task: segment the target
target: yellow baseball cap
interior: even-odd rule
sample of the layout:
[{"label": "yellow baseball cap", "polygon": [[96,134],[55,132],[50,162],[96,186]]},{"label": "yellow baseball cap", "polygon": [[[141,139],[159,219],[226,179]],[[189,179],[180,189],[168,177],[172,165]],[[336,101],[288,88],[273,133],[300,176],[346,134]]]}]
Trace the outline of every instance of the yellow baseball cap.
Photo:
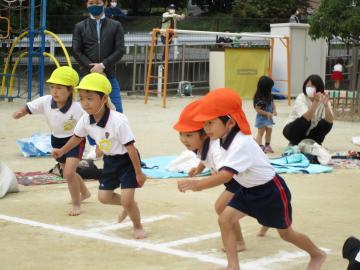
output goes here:
[{"label": "yellow baseball cap", "polygon": [[46,81],[47,83],[56,84],[67,86],[71,86],[75,87],[79,82],[79,77],[77,72],[72,68],[68,66],[63,66],[55,69],[52,73],[49,79]]},{"label": "yellow baseball cap", "polygon": [[105,95],[109,95],[112,91],[112,87],[110,82],[107,77],[101,74],[93,72],[85,76],[84,76],[80,83],[75,89],[78,90],[94,91],[104,93]]}]

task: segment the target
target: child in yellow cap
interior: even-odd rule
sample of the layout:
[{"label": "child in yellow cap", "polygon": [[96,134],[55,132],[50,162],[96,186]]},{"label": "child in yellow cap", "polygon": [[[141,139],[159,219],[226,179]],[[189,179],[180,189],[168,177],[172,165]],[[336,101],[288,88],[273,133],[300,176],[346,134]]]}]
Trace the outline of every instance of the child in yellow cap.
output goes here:
[{"label": "child in yellow cap", "polygon": [[223,161],[222,167],[217,174],[201,180],[178,181],[178,189],[183,192],[187,190],[198,191],[216,186],[228,182],[233,177],[241,186],[219,217],[219,223],[223,242],[227,255],[228,264],[226,270],[240,270],[238,255],[236,248],[236,240],[234,227],[239,220],[247,215],[254,217],[264,226],[276,228],[281,238],[293,244],[310,254],[310,259],[307,270],[319,270],[326,258],[326,254],[321,250],[304,234],[294,231],[291,225],[292,221],[291,194],[284,180],[275,173],[266,156],[251,135],[250,127],[242,108],[242,102],[240,97],[230,89],[223,88],[211,91],[201,100],[197,114],[193,120],[203,122],[205,131],[211,139],[220,139],[221,147],[221,157]]},{"label": "child in yellow cap", "polygon": [[[139,209],[134,197],[136,188],[142,187],[147,177],[142,173],[139,155],[134,145],[135,139],[130,127],[127,117],[123,114],[114,110],[110,110],[107,104],[111,89],[111,85],[109,81],[105,76],[98,73],[92,73],[85,76],[76,88],[79,92],[81,106],[86,112],[77,124],[74,131],[74,135],[65,146],[60,149],[54,149],[52,154],[56,157],[60,156],[83,141],[88,134],[96,141],[96,145],[103,154],[104,166],[100,181],[98,197],[99,201],[105,204],[122,205],[125,211],[129,216],[133,224],[135,238],[140,239],[147,237],[142,227]],[[113,191],[121,186],[121,195]],[[123,212],[119,217],[119,223],[124,217]]]},{"label": "child in yellow cap", "polygon": [[[51,131],[51,143],[53,148],[60,148],[66,144],[73,134],[75,126],[84,113],[79,102],[73,102],[73,95],[74,87],[79,83],[79,77],[76,71],[72,67],[64,66],[55,69],[47,81],[50,86],[50,91],[51,95],[45,95],[27,103],[26,106],[20,109],[13,114],[13,118],[18,119],[28,114],[44,114]],[[77,216],[81,213],[80,205],[82,201],[90,197],[90,193],[86,187],[84,182],[80,175],[76,174],[76,169],[82,156],[86,140],[82,140],[77,147],[69,149],[55,159],[61,164],[63,172],[63,176],[67,181],[72,203],[72,207],[68,214],[71,216]]]}]

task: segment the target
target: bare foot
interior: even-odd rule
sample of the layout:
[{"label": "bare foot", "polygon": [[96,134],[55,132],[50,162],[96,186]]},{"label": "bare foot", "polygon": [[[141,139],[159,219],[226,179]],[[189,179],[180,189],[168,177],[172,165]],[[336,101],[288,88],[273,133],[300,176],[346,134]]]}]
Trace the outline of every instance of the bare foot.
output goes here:
[{"label": "bare foot", "polygon": [[81,202],[86,200],[87,199],[91,197],[91,193],[89,191],[88,193],[84,195],[85,194],[81,194],[80,196],[80,200]]},{"label": "bare foot", "polygon": [[[237,245],[237,252],[241,252],[246,250],[246,246],[244,242],[238,242]],[[224,247],[222,247],[222,251],[225,252],[226,252],[226,251]],[[227,269],[226,267],[225,269]]]},{"label": "bare foot", "polygon": [[118,219],[118,223],[121,223],[128,215],[126,211],[124,210],[119,214]]},{"label": "bare foot", "polygon": [[72,208],[68,213],[69,216],[76,216],[80,215],[81,212],[80,205],[73,205]]},{"label": "bare foot", "polygon": [[326,253],[322,251],[321,250],[319,254],[315,256],[311,256],[310,261],[308,265],[308,266],[307,270],[319,270],[326,259]]},{"label": "bare foot", "polygon": [[258,237],[264,237],[266,234],[269,228],[264,226],[263,225],[257,234]]},{"label": "bare foot", "polygon": [[133,234],[135,239],[143,239],[147,237],[146,233],[142,228],[140,229],[134,229]]}]

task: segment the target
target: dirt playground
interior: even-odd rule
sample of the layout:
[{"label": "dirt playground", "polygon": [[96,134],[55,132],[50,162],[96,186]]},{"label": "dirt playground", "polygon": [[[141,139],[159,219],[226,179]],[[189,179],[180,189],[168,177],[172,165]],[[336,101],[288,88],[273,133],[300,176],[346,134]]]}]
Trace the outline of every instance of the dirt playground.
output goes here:
[{"label": "dirt playground", "polygon": [[[82,205],[82,214],[76,218],[67,216],[69,197],[66,184],[20,187],[20,193],[9,194],[0,200],[0,270],[44,270],[77,269],[96,270],[100,269],[151,270],[168,269],[175,270],[216,269],[225,265],[227,259],[221,249],[222,245],[213,204],[224,188],[220,187],[205,191],[180,193],[177,189],[177,179],[152,179],[147,181],[144,187],[136,191],[136,199],[139,205],[144,225],[149,237],[144,240],[133,240],[129,218],[119,224],[115,223],[120,207],[99,204],[97,200],[98,183],[94,181],[86,182],[93,196]],[[300,174],[283,174],[292,194],[293,218],[294,229],[307,234],[313,241],[327,252],[328,256],[322,270],[345,270],[348,262],[341,257],[342,244],[349,235],[360,237],[360,169],[336,169],[331,173],[314,175]],[[167,109],[162,109],[160,100],[153,98],[145,106],[142,97],[125,97],[123,101],[125,113],[128,117],[136,139],[136,144],[143,158],[180,154],[184,149],[172,127],[182,108],[193,99],[170,97]],[[245,217],[241,222],[247,247],[246,251],[239,253],[242,270],[305,270],[308,260],[307,254],[280,239],[275,230],[271,230],[264,238],[255,236],[260,226],[253,218]],[[25,100],[15,100],[14,102],[0,101],[0,160],[6,163],[14,172],[48,171],[55,163],[52,158],[26,158],[22,156],[16,143],[16,139],[29,137],[34,133],[47,133],[48,129],[45,119],[40,115],[28,116],[19,120],[13,120],[11,114],[24,104]],[[359,147],[351,144],[351,136],[360,136],[360,122],[337,122],[323,144],[332,152],[354,149],[360,151]],[[272,144],[276,156],[280,156],[287,143],[281,133],[290,109],[285,101],[276,101],[278,115],[275,119]],[[244,109],[253,128],[255,113],[251,101],[244,101]],[[102,161],[97,161],[98,166],[102,165]]]}]

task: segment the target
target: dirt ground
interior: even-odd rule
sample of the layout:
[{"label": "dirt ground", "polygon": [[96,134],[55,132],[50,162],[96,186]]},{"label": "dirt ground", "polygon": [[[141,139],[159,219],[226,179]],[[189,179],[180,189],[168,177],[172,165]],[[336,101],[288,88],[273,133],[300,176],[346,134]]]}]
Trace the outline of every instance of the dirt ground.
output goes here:
[{"label": "dirt ground", "polygon": [[[213,204],[224,187],[216,188],[196,193],[190,192],[184,194],[177,191],[176,179],[166,180],[151,179],[137,192],[136,196],[148,235],[148,239],[140,241],[133,240],[128,220],[119,225],[114,223],[120,207],[102,205],[97,200],[97,182],[86,182],[93,195],[82,207],[83,213],[78,217],[67,217],[69,197],[66,184],[24,187],[20,186],[20,193],[6,195],[0,202],[0,270],[51,269],[130,269],[134,270],[147,269],[215,269],[225,263],[225,255],[221,250],[221,241]],[[328,258],[322,269],[331,270],[346,269],[347,263],[341,256],[342,243],[350,235],[360,237],[359,193],[360,187],[360,170],[342,169],[328,174],[312,175],[283,175],[292,192],[293,220],[294,229],[307,234],[317,244],[328,252]],[[143,157],[180,154],[184,149],[172,127],[182,109],[192,98],[170,98],[166,109],[161,108],[161,101],[153,97],[146,106],[141,97],[127,97],[123,99],[125,113],[128,117],[137,140],[137,145]],[[308,255],[279,238],[274,229],[264,238],[255,237],[259,226],[254,219],[247,217],[241,221],[248,250],[239,253],[242,269],[267,270],[285,270],[306,269]],[[30,116],[16,121],[11,118],[11,113],[24,104],[25,100],[16,100],[12,103],[0,101],[0,159],[15,171],[46,171],[54,165],[52,158],[24,158],[16,145],[16,139],[27,137],[36,132],[48,132],[43,116]],[[342,151],[360,148],[351,144],[351,136],[360,135],[360,123],[337,121],[324,144],[331,151]],[[281,134],[289,109],[285,101],[277,101],[278,112],[272,143],[277,157],[288,144]],[[255,114],[250,101],[244,101],[244,107],[250,122],[254,124]]]}]

